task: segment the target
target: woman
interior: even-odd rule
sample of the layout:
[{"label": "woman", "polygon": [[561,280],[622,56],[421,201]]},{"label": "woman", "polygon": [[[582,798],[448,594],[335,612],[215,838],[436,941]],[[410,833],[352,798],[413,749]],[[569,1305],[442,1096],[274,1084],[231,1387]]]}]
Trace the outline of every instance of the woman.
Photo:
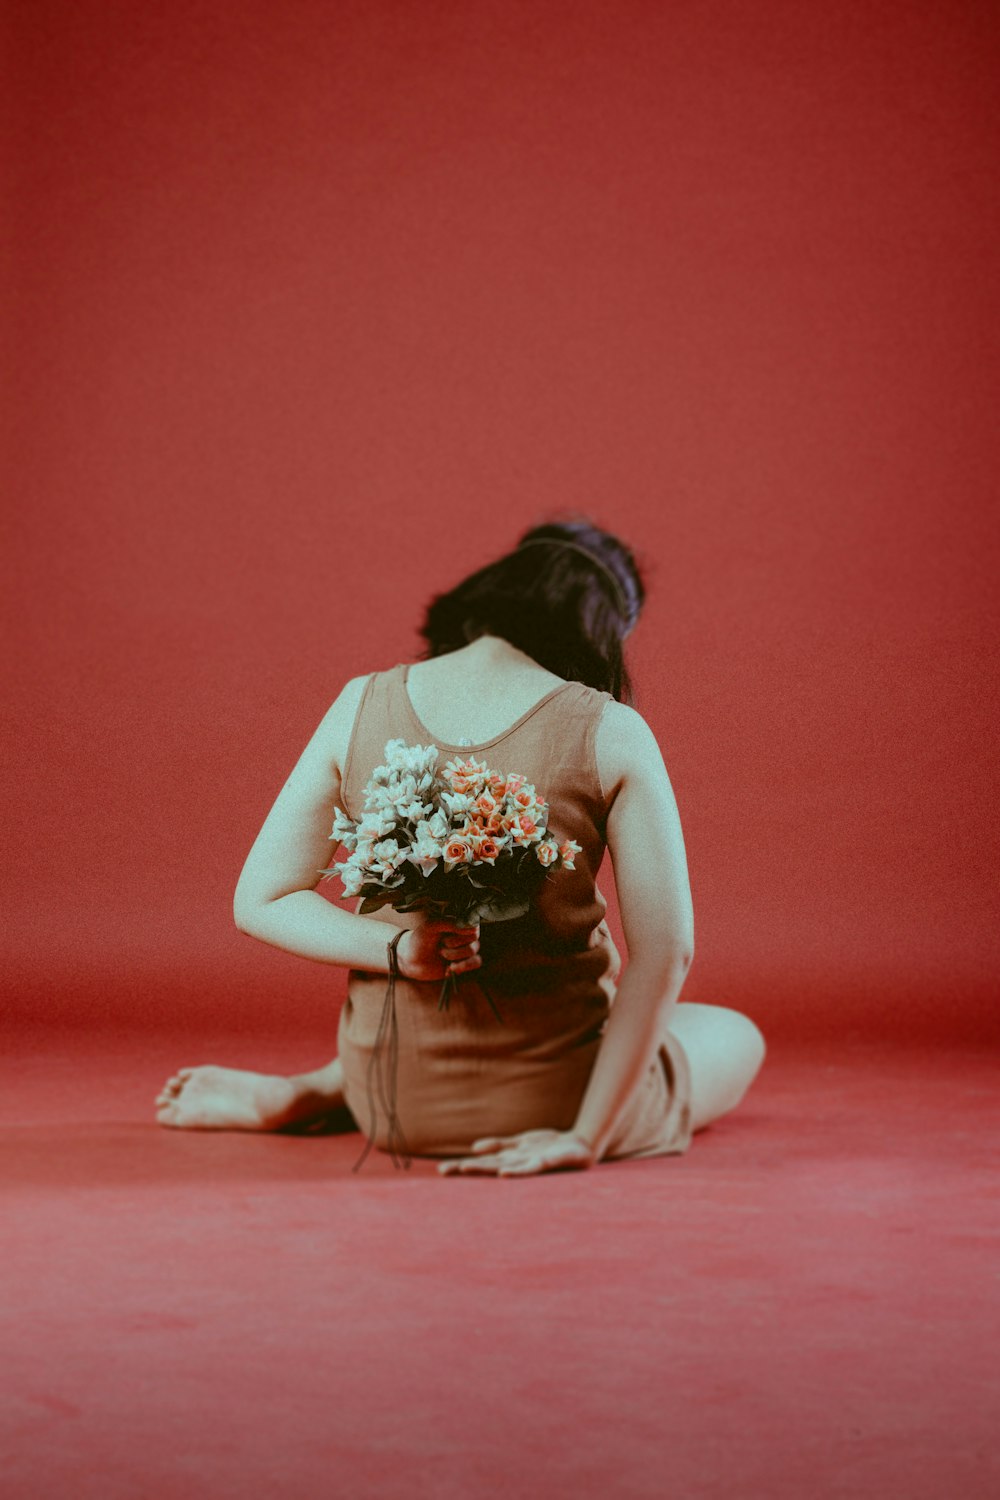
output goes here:
[{"label": "woman", "polygon": [[[349,680],[310,741],[261,829],[238,881],[233,911],[239,930],[298,955],[349,967],[348,996],[341,1014],[336,1060],[314,1073],[282,1078],[212,1067],[182,1069],[157,1097],[159,1122],[171,1127],[279,1129],[323,1122],[338,1113],[371,1130],[370,1145],[441,1159],[438,1171],[522,1175],[687,1150],[691,1135],[738,1104],[764,1061],[764,1040],[752,1020],[726,1007],[677,1003],[693,954],[693,920],[683,838],[672,788],[654,734],[633,707],[622,646],[640,615],[646,591],[633,554],[621,541],[584,520],[533,527],[511,551],[431,602],[422,630],[428,649],[419,661]],[[549,801],[549,831],[582,846],[574,868],[554,871],[524,918],[466,928],[385,907],[368,916],[331,905],[317,890],[319,871],[330,859],[329,830],[337,807],[359,818],[365,783],[391,738],[440,747],[439,766],[463,751],[508,774],[523,773]],[[380,1042],[388,973],[396,972],[396,1098],[376,1103],[368,1069]],[[629,958],[622,981],[595,877],[606,847],[610,851]],[[447,1010],[437,1008],[441,982],[446,975],[466,976]]]}]

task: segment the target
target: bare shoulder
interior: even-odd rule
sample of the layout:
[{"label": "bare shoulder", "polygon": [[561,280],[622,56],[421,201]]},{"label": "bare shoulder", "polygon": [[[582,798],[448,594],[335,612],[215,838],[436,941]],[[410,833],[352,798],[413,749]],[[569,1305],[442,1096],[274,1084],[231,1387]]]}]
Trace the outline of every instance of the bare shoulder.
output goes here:
[{"label": "bare shoulder", "polygon": [[348,680],[343,687],[331,710],[336,709],[353,717],[362,698],[366,687],[375,673],[372,672],[356,676]]},{"label": "bare shoulder", "polygon": [[366,687],[373,673],[368,673],[351,678],[345,683],[317,726],[291,778],[293,783],[301,782],[304,777],[326,779],[332,776],[338,791],[356,717]]},{"label": "bare shoulder", "polygon": [[610,699],[606,704],[597,728],[595,752],[601,784],[607,794],[616,794],[627,779],[652,772],[662,774],[664,769],[662,753],[654,732],[640,713],[628,705]]},{"label": "bare shoulder", "polygon": [[317,732],[323,739],[330,758],[339,778],[345,765],[351,737],[358,710],[366,688],[374,672],[356,676],[348,680],[327,712]]}]

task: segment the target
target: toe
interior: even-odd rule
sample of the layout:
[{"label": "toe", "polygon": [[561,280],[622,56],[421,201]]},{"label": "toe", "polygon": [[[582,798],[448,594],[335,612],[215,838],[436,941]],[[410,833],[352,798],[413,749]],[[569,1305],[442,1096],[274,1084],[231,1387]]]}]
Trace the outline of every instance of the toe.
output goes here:
[{"label": "toe", "polygon": [[164,1108],[176,1110],[183,1097],[185,1089],[185,1080],[177,1078],[169,1081],[160,1092],[157,1099],[157,1104]]}]

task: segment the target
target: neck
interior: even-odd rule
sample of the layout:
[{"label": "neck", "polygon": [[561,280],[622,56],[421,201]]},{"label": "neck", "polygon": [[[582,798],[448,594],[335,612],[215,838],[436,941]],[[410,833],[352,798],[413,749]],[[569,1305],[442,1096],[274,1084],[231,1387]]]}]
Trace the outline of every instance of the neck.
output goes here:
[{"label": "neck", "polygon": [[491,662],[506,662],[538,665],[532,658],[502,637],[485,634],[471,642],[453,655],[459,654]]}]

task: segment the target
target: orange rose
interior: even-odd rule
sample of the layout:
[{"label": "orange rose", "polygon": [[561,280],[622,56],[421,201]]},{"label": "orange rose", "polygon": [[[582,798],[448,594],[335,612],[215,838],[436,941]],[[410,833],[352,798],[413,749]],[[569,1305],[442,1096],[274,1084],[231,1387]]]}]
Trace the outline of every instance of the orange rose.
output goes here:
[{"label": "orange rose", "polygon": [[559,847],[559,853],[566,869],[575,870],[574,858],[576,854],[582,852],[582,848],[579,844],[572,840],[566,840]]}]

